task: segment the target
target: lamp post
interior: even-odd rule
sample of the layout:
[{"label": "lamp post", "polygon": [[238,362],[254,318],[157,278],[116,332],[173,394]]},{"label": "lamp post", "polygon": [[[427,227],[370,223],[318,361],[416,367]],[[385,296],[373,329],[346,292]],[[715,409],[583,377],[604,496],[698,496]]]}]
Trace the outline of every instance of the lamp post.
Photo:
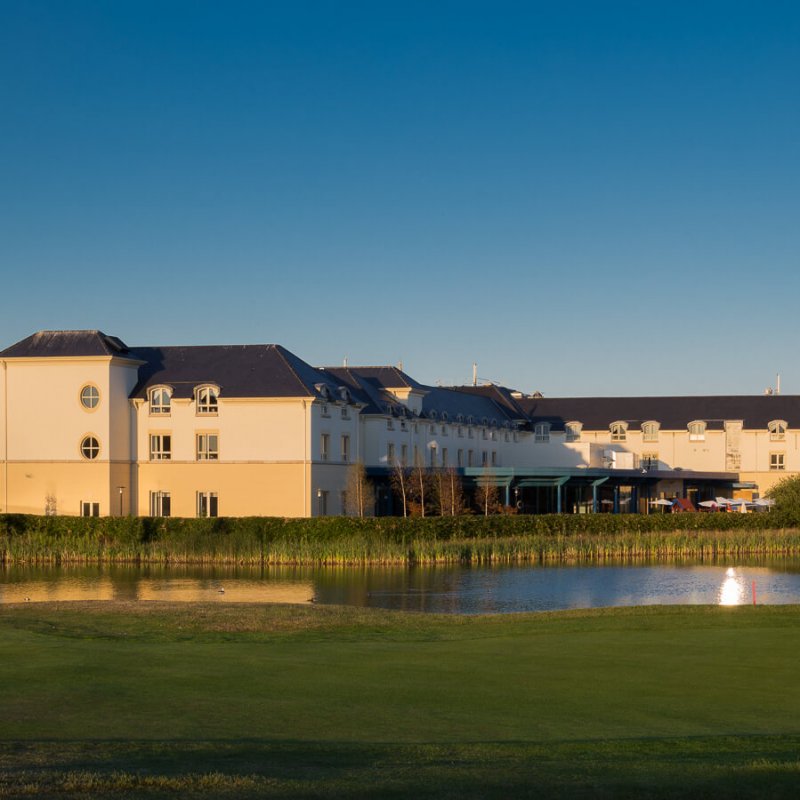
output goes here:
[{"label": "lamp post", "polygon": [[119,500],[119,517],[123,516],[123,492],[126,487],[124,486],[118,486]]}]

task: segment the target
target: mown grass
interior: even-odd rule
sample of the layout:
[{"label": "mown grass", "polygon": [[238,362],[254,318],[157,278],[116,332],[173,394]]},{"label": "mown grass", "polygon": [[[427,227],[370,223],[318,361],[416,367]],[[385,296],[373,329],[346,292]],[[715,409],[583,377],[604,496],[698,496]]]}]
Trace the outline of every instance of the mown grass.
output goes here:
[{"label": "mown grass", "polygon": [[315,519],[246,518],[192,519],[43,517],[0,514],[0,561],[11,563],[124,562],[150,563],[289,564],[404,564],[579,561],[590,562],[612,559],[705,558],[721,556],[800,555],[800,528],[782,527],[780,514],[606,515],[568,515],[359,519],[338,517]]},{"label": "mown grass", "polygon": [[337,607],[74,603],[0,606],[0,693],[0,797],[247,797],[675,797],[795,797],[800,789],[800,687],[795,674],[800,650],[800,607],[649,607],[481,617],[445,617]]}]

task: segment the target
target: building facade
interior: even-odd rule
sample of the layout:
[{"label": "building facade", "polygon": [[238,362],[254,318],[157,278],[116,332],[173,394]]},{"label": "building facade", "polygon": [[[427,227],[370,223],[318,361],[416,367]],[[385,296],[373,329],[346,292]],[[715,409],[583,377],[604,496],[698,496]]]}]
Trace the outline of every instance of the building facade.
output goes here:
[{"label": "building facade", "polygon": [[41,331],[0,352],[0,513],[168,516],[312,516],[345,513],[348,481],[354,463],[362,463],[378,490],[377,514],[395,512],[388,477],[399,466],[456,470],[468,491],[487,482],[496,486],[504,503],[531,512],[647,511],[658,497],[687,497],[695,501],[729,493],[764,494],[779,478],[800,473],[800,398],[790,396],[631,398],[549,398],[527,395],[498,386],[433,387],[420,384],[395,366],[314,368],[280,345],[129,347],[118,338],[91,331]]}]

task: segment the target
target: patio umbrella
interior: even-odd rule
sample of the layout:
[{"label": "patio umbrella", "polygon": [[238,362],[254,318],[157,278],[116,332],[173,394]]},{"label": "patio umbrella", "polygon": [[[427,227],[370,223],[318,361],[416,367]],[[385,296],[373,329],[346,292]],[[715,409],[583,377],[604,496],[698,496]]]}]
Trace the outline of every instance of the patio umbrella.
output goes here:
[{"label": "patio umbrella", "polygon": [[673,506],[673,501],[661,498],[660,499],[650,500],[651,504],[655,505],[668,506]]},{"label": "patio umbrella", "polygon": [[708,508],[714,508],[718,507],[718,503],[712,500],[708,500],[704,501],[700,501],[697,505]]}]

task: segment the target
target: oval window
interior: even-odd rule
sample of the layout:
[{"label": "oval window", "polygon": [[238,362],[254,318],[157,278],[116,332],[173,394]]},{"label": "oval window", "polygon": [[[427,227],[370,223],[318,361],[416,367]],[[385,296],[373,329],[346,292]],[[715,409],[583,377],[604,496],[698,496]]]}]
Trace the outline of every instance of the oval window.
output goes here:
[{"label": "oval window", "polygon": [[99,391],[96,386],[89,384],[82,388],[80,396],[81,404],[87,409],[92,410],[96,408],[99,402]]},{"label": "oval window", "polygon": [[87,459],[92,460],[96,458],[99,454],[100,448],[98,440],[93,436],[87,436],[81,441],[80,449],[82,456]]}]

